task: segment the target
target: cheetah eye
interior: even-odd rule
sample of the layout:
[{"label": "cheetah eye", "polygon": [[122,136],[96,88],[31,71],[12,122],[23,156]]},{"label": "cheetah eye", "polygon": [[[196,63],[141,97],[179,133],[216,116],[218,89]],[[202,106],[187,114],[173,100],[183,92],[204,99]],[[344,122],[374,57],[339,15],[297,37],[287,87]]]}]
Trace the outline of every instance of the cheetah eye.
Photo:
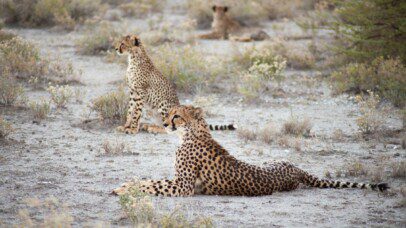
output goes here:
[{"label": "cheetah eye", "polygon": [[134,40],[134,45],[137,46],[139,46],[139,40],[137,39]]},{"label": "cheetah eye", "polygon": [[181,117],[178,115],[174,115],[173,119]]}]

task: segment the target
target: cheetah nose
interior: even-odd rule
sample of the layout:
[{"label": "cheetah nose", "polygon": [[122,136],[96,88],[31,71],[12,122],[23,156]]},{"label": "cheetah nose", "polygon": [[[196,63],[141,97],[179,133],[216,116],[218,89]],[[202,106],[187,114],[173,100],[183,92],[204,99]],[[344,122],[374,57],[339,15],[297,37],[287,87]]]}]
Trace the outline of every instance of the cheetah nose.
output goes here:
[{"label": "cheetah nose", "polygon": [[163,126],[166,127],[169,125],[165,123],[164,122]]}]

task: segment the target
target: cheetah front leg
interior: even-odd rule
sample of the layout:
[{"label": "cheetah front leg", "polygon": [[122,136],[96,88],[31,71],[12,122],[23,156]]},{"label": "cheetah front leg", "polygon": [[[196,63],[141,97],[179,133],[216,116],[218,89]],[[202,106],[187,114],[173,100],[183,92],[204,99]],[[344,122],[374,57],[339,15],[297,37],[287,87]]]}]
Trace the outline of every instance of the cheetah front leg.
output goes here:
[{"label": "cheetah front leg", "polygon": [[144,94],[143,90],[132,90],[130,93],[129,110],[128,108],[127,119],[126,123],[124,126],[120,126],[116,129],[121,132],[125,132],[127,134],[134,134],[138,133],[139,129],[139,124],[142,112],[143,104],[144,106],[143,100]]},{"label": "cheetah front leg", "polygon": [[[150,133],[156,134],[160,133],[162,134],[167,133],[165,129],[161,124],[161,126],[154,124],[141,124],[140,127],[141,130]],[[161,106],[158,110],[161,116],[162,122],[163,123],[165,119],[170,108],[168,105],[161,104],[160,106]]]},{"label": "cheetah front leg", "polygon": [[122,195],[128,193],[130,188],[136,188],[140,191],[151,195],[160,196],[158,195],[167,196],[189,196],[194,195],[195,187],[195,183],[197,179],[195,174],[191,173],[187,174],[185,173],[177,177],[173,180],[143,180],[135,182],[127,182],[121,185],[121,187],[115,189],[111,192],[116,195]]}]

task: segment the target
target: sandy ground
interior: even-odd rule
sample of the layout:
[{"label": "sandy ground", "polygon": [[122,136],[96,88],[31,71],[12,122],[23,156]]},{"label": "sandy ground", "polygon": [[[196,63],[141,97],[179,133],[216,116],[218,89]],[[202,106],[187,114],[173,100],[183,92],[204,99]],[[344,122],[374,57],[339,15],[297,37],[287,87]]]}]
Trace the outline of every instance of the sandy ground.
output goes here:
[{"label": "sandy ground", "polygon": [[[15,33],[37,44],[45,54],[58,55],[74,64],[75,69],[82,71],[80,88],[87,91],[82,104],[71,103],[66,110],[52,113],[49,119],[38,124],[33,123],[29,113],[23,110],[1,108],[1,114],[14,125],[16,131],[9,140],[0,142],[0,219],[7,224],[17,223],[16,215],[19,209],[24,208],[23,199],[34,197],[41,199],[52,196],[69,205],[70,212],[75,218],[74,225],[82,225],[89,222],[104,221],[113,225],[130,225],[129,221],[124,219],[117,197],[109,195],[110,191],[124,181],[132,177],[159,178],[173,177],[173,167],[178,139],[173,135],[156,135],[141,133],[133,136],[116,133],[113,126],[98,125],[83,127],[82,121],[88,117],[90,101],[100,95],[116,89],[112,82],[123,79],[125,67],[105,62],[101,57],[80,56],[75,53],[73,40],[80,36],[80,32],[64,33],[34,29],[10,29]],[[289,160],[309,172],[322,176],[327,169],[332,172],[355,160],[377,167],[383,161],[388,163],[405,159],[406,152],[397,145],[388,144],[385,140],[363,140],[358,138],[355,120],[359,113],[359,108],[346,95],[333,97],[328,85],[320,80],[316,72],[287,69],[287,79],[282,85],[285,95],[277,98],[265,97],[262,104],[243,104],[238,97],[221,94],[182,94],[182,103],[192,104],[196,97],[207,98],[204,107],[211,115],[207,118],[210,123],[235,122],[239,127],[258,128],[269,122],[277,129],[292,115],[309,118],[313,125],[312,132],[316,137],[301,140],[302,151],[298,152],[291,148],[283,148],[277,145],[268,145],[261,142],[245,142],[238,138],[236,132],[213,133],[214,137],[237,158],[258,165],[273,159]],[[292,192],[276,193],[270,196],[252,197],[199,196],[180,198],[152,198],[158,211],[166,212],[179,205],[189,218],[203,215],[213,218],[216,227],[280,227],[307,226],[316,227],[391,226],[406,227],[406,209],[397,207],[402,195],[384,195],[369,191],[301,188]],[[101,146],[106,140],[125,143],[127,154],[114,156],[103,156]],[[207,53],[226,52],[232,45],[226,41],[201,41],[201,49]],[[297,34],[300,30],[293,22],[275,22],[284,28],[279,34]],[[386,126],[391,129],[400,129],[402,123],[395,115],[386,120]],[[28,97],[34,100],[47,95],[44,91],[28,90]],[[405,180],[387,179],[395,189],[405,185]],[[333,133],[340,129],[345,135],[341,140],[334,139]],[[346,178],[342,180],[369,181],[362,178]],[[272,33],[272,22],[266,25],[268,33]],[[294,45],[301,45],[299,39]],[[302,86],[310,80],[309,86]]]}]

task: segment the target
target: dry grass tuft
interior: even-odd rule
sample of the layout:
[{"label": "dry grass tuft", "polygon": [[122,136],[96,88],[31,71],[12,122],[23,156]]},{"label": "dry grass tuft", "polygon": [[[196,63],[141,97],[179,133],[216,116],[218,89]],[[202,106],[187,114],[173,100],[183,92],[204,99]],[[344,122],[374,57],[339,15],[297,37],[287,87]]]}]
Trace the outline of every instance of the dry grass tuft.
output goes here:
[{"label": "dry grass tuft", "polygon": [[103,151],[103,155],[113,156],[117,155],[121,155],[125,153],[125,150],[126,146],[124,142],[120,142],[116,141],[115,143],[111,143],[111,142],[107,140],[103,143],[102,147]]},{"label": "dry grass tuft", "polygon": [[405,178],[406,176],[406,162],[404,161],[399,161],[401,162],[396,162],[392,163],[392,172],[391,176],[394,178]]},{"label": "dry grass tuft", "polygon": [[101,96],[93,100],[91,106],[92,110],[97,112],[102,120],[109,121],[118,122],[116,121],[125,122],[128,108],[128,99],[123,87],[119,87],[118,91],[111,92],[107,94]]},{"label": "dry grass tuft", "polygon": [[[49,197],[42,201],[36,198],[30,198],[24,200],[27,208],[19,210],[18,214],[19,222],[18,227],[71,227],[74,220],[69,211],[68,206],[59,202],[59,200],[54,197]],[[35,216],[39,214],[41,216]]]},{"label": "dry grass tuft", "polygon": [[309,119],[306,118],[302,120],[300,120],[296,117],[297,118],[293,117],[283,124],[281,132],[283,133],[281,134],[287,134],[297,136],[309,137],[312,126],[312,125]]},{"label": "dry grass tuft", "polygon": [[6,69],[2,69],[2,71],[0,77],[0,105],[3,106],[11,106],[19,102],[19,101],[23,101],[22,103],[24,103],[24,90],[22,86],[17,83],[10,74],[10,72]]},{"label": "dry grass tuft", "polygon": [[258,130],[254,130],[243,128],[238,128],[237,133],[238,137],[246,141],[250,141],[259,140],[264,143],[268,144],[272,144],[275,140],[278,135],[271,125],[268,125],[263,128]]},{"label": "dry grass tuft", "polygon": [[189,221],[184,214],[182,214],[179,207],[175,208],[171,213],[165,214],[160,215],[156,210],[149,196],[142,192],[135,186],[129,189],[129,193],[124,195],[120,196],[120,204],[126,215],[130,220],[136,227],[140,226],[145,227],[203,227],[208,228],[213,227],[213,223],[211,219],[206,217],[199,217],[193,221]]},{"label": "dry grass tuft", "polygon": [[32,115],[33,113],[34,120],[38,122],[48,117],[49,114],[51,110],[50,106],[50,102],[45,100],[46,99],[43,99],[39,102],[31,101],[29,104],[29,108],[30,108]]},{"label": "dry grass tuft", "polygon": [[1,117],[0,118],[0,138],[5,138],[13,132],[14,130],[9,122],[8,122]]},{"label": "dry grass tuft", "polygon": [[379,109],[380,97],[376,94],[374,92],[368,91],[369,95],[367,96],[363,96],[359,95],[355,98],[358,103],[360,108],[361,116],[357,118],[356,122],[358,126],[359,131],[364,134],[370,134],[375,133],[383,129],[384,122],[387,114],[386,114],[389,110],[386,109],[389,107],[384,107],[381,109]]}]

